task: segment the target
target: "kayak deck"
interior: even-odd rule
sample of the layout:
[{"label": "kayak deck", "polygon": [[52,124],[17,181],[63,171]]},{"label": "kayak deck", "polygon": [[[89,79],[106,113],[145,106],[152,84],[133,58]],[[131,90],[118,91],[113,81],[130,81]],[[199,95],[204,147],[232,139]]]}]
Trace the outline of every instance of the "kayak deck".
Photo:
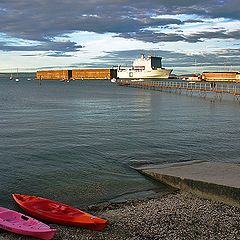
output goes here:
[{"label": "kayak deck", "polygon": [[6,208],[0,207],[0,228],[1,228],[5,230],[19,234],[31,236],[47,240],[52,239],[56,232],[56,229],[52,229],[47,225],[35,219],[15,211]]},{"label": "kayak deck", "polygon": [[57,202],[47,199],[39,197],[31,196],[20,194],[13,194],[14,200],[26,211],[32,215],[36,217],[47,221],[64,225],[80,226],[85,227],[92,230],[101,230],[108,225],[108,221],[92,215],[73,207]]}]

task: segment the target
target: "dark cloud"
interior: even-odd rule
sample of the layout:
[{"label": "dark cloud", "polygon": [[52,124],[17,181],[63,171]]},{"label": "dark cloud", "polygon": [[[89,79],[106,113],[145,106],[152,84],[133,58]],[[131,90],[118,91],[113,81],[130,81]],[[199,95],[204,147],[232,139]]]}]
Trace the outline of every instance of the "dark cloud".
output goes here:
[{"label": "dark cloud", "polygon": [[151,42],[155,43],[162,42],[170,42],[185,41],[186,39],[182,36],[178,34],[172,33],[167,34],[163,33],[157,33],[153,31],[141,31],[143,32],[133,33],[129,33],[121,34],[117,37],[130,38],[143,41],[146,42]]},{"label": "dark cloud", "polygon": [[59,55],[58,56],[62,55],[67,52],[74,52],[79,50],[82,46],[70,41],[61,42],[53,41],[45,41],[38,45],[29,45],[25,46],[13,45],[14,44],[9,45],[5,42],[0,42],[0,50],[5,51],[40,51],[55,52],[55,55]]},{"label": "dark cloud", "polygon": [[203,23],[203,21],[201,20],[189,19],[182,22],[185,24],[186,23]]},{"label": "dark cloud", "polygon": [[186,38],[186,41],[191,42],[196,42],[203,41],[203,39],[235,39],[239,40],[240,38],[240,30],[236,31],[227,32],[226,30],[220,30],[216,31],[207,31],[201,32],[194,34],[191,35]]},{"label": "dark cloud", "polygon": [[205,39],[235,39],[239,40],[240,38],[240,30],[228,32],[225,30],[217,30],[213,31],[205,31],[188,35],[183,35],[185,34],[181,31],[177,32],[178,33],[163,33],[159,32],[159,33],[152,31],[141,31],[137,33],[123,33],[117,36],[119,37],[137,39],[135,40],[140,40],[146,42],[158,43],[159,42],[175,42],[182,41],[192,43],[201,42]]},{"label": "dark cloud", "polygon": [[[106,0],[92,1],[86,1],[70,0],[66,1],[60,0],[54,0],[50,1],[46,0],[39,1],[33,0],[31,2],[28,0],[17,1],[19,0],[6,1],[2,0],[0,4],[0,31],[14,37],[35,40],[41,40],[76,31],[88,31],[100,33],[110,32],[119,33],[138,31],[142,28],[166,25],[171,24],[181,24],[181,21],[174,19],[160,19],[152,18],[152,15],[156,14],[158,9],[162,5],[154,1],[150,1],[153,5],[149,8],[149,4],[143,3],[137,4],[132,1],[110,1]],[[157,5],[159,5],[157,9],[153,10]]]},{"label": "dark cloud", "polygon": [[217,0],[215,9],[213,5],[210,9],[209,16],[212,17],[216,18],[220,17],[234,19],[240,19],[240,13],[239,15],[240,9],[240,4],[239,0]]},{"label": "dark cloud", "polygon": [[172,13],[173,14],[195,14],[203,17],[203,19],[206,18],[219,18],[224,17],[222,18],[236,19],[240,20],[240,13],[239,15],[240,7],[239,0],[200,0],[202,1],[194,0],[177,1],[171,0],[167,0],[165,1],[161,1],[162,3],[164,2],[165,6],[167,6],[168,11]]},{"label": "dark cloud", "polygon": [[75,31],[90,31],[100,33],[110,32],[117,33],[125,33],[138,32],[147,27],[166,26],[170,24],[184,24],[176,19],[157,19],[153,16],[164,14],[196,14],[207,17],[211,16],[216,17],[227,17],[239,19],[240,13],[239,0],[204,0],[200,1],[196,0],[187,0],[183,1],[169,0],[154,0],[144,1],[126,0],[91,0],[87,1],[71,0],[40,0],[20,0],[1,0],[0,5],[0,32],[8,34],[9,36],[33,40],[41,40],[50,38]]}]

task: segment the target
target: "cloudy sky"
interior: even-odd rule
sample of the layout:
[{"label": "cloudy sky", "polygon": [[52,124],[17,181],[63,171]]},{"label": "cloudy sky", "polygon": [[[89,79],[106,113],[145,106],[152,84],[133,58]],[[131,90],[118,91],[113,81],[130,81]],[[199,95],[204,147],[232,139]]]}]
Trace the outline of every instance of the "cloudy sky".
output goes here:
[{"label": "cloudy sky", "polygon": [[12,71],[17,68],[21,71],[35,71],[40,69],[67,68],[111,67],[118,64],[125,65],[131,64],[133,60],[141,54],[161,56],[164,68],[173,68],[175,74],[191,72],[199,72],[209,70],[236,70],[240,72],[240,0],[118,0],[0,0],[0,72]]}]

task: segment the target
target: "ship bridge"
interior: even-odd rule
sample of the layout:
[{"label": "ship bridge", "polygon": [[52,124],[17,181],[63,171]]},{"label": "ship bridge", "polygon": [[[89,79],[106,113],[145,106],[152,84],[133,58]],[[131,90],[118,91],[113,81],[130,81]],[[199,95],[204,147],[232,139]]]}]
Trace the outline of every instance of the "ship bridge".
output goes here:
[{"label": "ship bridge", "polygon": [[162,58],[160,57],[152,57],[154,56],[145,57],[143,53],[140,58],[134,60],[133,64],[133,68],[136,69],[144,69],[148,70],[153,69],[162,68],[162,64],[161,62]]}]

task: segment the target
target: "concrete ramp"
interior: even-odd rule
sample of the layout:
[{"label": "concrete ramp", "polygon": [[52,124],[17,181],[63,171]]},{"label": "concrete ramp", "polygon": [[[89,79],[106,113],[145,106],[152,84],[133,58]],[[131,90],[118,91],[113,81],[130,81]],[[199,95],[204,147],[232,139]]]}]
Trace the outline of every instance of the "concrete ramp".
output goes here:
[{"label": "concrete ramp", "polygon": [[201,197],[217,201],[223,202],[230,205],[240,207],[240,164],[227,163],[219,162],[195,161],[189,162],[183,162],[174,164],[164,165],[161,164],[157,165],[147,165],[139,166],[135,169],[144,174],[154,179],[176,188],[196,194]]}]

